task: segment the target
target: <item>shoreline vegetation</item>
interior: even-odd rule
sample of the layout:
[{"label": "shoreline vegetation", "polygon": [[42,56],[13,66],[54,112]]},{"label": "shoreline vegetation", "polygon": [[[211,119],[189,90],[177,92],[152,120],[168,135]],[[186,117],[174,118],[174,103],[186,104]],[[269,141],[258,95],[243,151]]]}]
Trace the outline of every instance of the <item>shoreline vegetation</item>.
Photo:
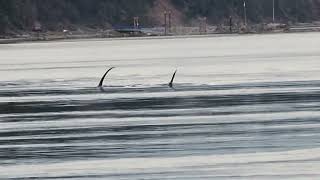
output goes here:
[{"label": "shoreline vegetation", "polygon": [[126,38],[133,37],[137,38],[156,37],[162,38],[179,37],[185,37],[203,35],[201,36],[228,35],[253,34],[287,33],[308,32],[320,32],[320,22],[314,22],[312,23],[300,23],[292,25],[276,23],[262,24],[247,25],[246,27],[243,26],[233,27],[231,32],[230,30],[230,26],[207,26],[205,30],[201,29],[201,27],[173,27],[166,33],[165,27],[145,28],[141,28],[131,31],[119,31],[115,29],[109,29],[105,30],[101,29],[91,29],[85,28],[71,31],[65,30],[62,32],[55,32],[51,31],[43,32],[24,32],[20,34],[8,36],[0,36],[0,44],[8,44],[28,42],[42,42],[51,41],[66,40],[89,39],[99,39],[122,38]]},{"label": "shoreline vegetation", "polygon": [[320,23],[320,0],[297,0],[293,2],[292,0],[240,0],[228,0],[224,1],[214,0],[141,0],[137,1],[119,0],[79,0],[75,1],[65,0],[30,0],[26,1],[16,0],[0,0],[0,43],[15,43],[29,41],[44,41],[74,39],[103,38],[138,37],[161,36],[181,36],[200,35],[223,34],[250,34],[294,32],[319,31]]}]

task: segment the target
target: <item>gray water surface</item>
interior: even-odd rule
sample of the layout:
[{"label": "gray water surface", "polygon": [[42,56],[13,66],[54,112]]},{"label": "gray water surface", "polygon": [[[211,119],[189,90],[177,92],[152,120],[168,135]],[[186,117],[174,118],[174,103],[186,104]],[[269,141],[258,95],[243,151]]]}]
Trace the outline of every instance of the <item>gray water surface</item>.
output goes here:
[{"label": "gray water surface", "polygon": [[[182,179],[315,179],[320,177],[320,61],[320,33],[306,33],[304,34],[285,34],[165,39],[97,40],[0,45],[0,179]],[[108,68],[116,67],[107,77],[103,91],[96,87],[102,75]],[[173,90],[167,86],[175,69],[179,69]]]}]

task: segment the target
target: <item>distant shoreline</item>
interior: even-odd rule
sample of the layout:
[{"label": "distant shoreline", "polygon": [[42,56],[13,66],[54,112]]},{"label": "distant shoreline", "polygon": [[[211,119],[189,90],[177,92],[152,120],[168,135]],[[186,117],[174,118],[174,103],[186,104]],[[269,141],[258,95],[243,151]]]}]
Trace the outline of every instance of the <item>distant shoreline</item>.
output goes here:
[{"label": "distant shoreline", "polygon": [[150,36],[146,35],[136,36],[105,36],[102,34],[94,34],[70,35],[62,35],[58,33],[56,34],[36,36],[32,36],[24,38],[8,38],[0,39],[0,44],[15,44],[19,43],[42,42],[50,42],[74,40],[124,40],[155,39],[171,39],[188,38],[211,37],[237,36],[244,35],[253,35],[272,34],[299,33],[303,33],[320,32],[320,27],[309,28],[305,27],[295,27],[286,31],[281,30],[279,31],[255,32],[241,33],[238,32],[234,33],[210,33],[206,34],[176,35],[156,35]]}]

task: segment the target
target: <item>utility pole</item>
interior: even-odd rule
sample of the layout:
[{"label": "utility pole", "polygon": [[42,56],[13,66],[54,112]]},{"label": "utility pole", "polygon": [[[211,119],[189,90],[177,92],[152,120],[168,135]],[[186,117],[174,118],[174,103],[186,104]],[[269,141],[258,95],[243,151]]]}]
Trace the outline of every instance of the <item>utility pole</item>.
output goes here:
[{"label": "utility pole", "polygon": [[164,14],[164,25],[165,31],[165,35],[167,35],[167,11],[165,11]]},{"label": "utility pole", "polygon": [[296,22],[297,24],[299,20],[298,15],[298,2],[299,1],[295,0],[295,4],[296,8],[295,6],[296,16]]},{"label": "utility pole", "polygon": [[246,5],[246,1],[244,0],[244,5],[243,3],[244,9],[244,23],[246,27],[247,25],[247,18]]},{"label": "utility pole", "polygon": [[171,32],[171,23],[172,25],[171,16],[171,11],[169,11],[168,18],[168,22],[169,20],[168,25],[168,30],[170,34]]},{"label": "utility pole", "polygon": [[171,27],[172,23],[171,16],[171,11],[164,11],[164,21],[165,35],[166,35],[171,32]]},{"label": "utility pole", "polygon": [[229,30],[231,34],[232,32],[232,24],[233,26],[232,16],[229,16]]},{"label": "utility pole", "polygon": [[275,23],[275,0],[273,0],[273,23]]}]

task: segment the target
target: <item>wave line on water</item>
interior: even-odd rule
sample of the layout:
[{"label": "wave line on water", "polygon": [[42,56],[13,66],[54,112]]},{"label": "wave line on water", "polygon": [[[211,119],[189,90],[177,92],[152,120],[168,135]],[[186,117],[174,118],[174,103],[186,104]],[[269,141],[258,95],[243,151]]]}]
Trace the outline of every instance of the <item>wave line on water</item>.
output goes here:
[{"label": "wave line on water", "polygon": [[[317,167],[320,165],[320,161],[313,161],[320,159],[320,148],[313,148],[315,149],[310,149],[281,152],[257,153],[226,155],[200,156],[192,156],[168,158],[136,158],[109,160],[77,161],[71,162],[44,164],[20,165],[2,166],[0,169],[0,177],[8,178],[45,177],[61,177],[72,174],[79,176],[87,174],[96,175],[134,174],[145,173],[157,173],[162,172],[162,174],[169,173],[173,169],[198,172],[203,167],[211,169],[211,175],[219,176],[228,174],[229,176],[233,175],[238,176],[255,176],[259,175],[268,176],[295,175],[303,174],[310,175],[320,175]],[[272,167],[272,171],[268,169]],[[82,172],[84,168],[86,171]]]}]

